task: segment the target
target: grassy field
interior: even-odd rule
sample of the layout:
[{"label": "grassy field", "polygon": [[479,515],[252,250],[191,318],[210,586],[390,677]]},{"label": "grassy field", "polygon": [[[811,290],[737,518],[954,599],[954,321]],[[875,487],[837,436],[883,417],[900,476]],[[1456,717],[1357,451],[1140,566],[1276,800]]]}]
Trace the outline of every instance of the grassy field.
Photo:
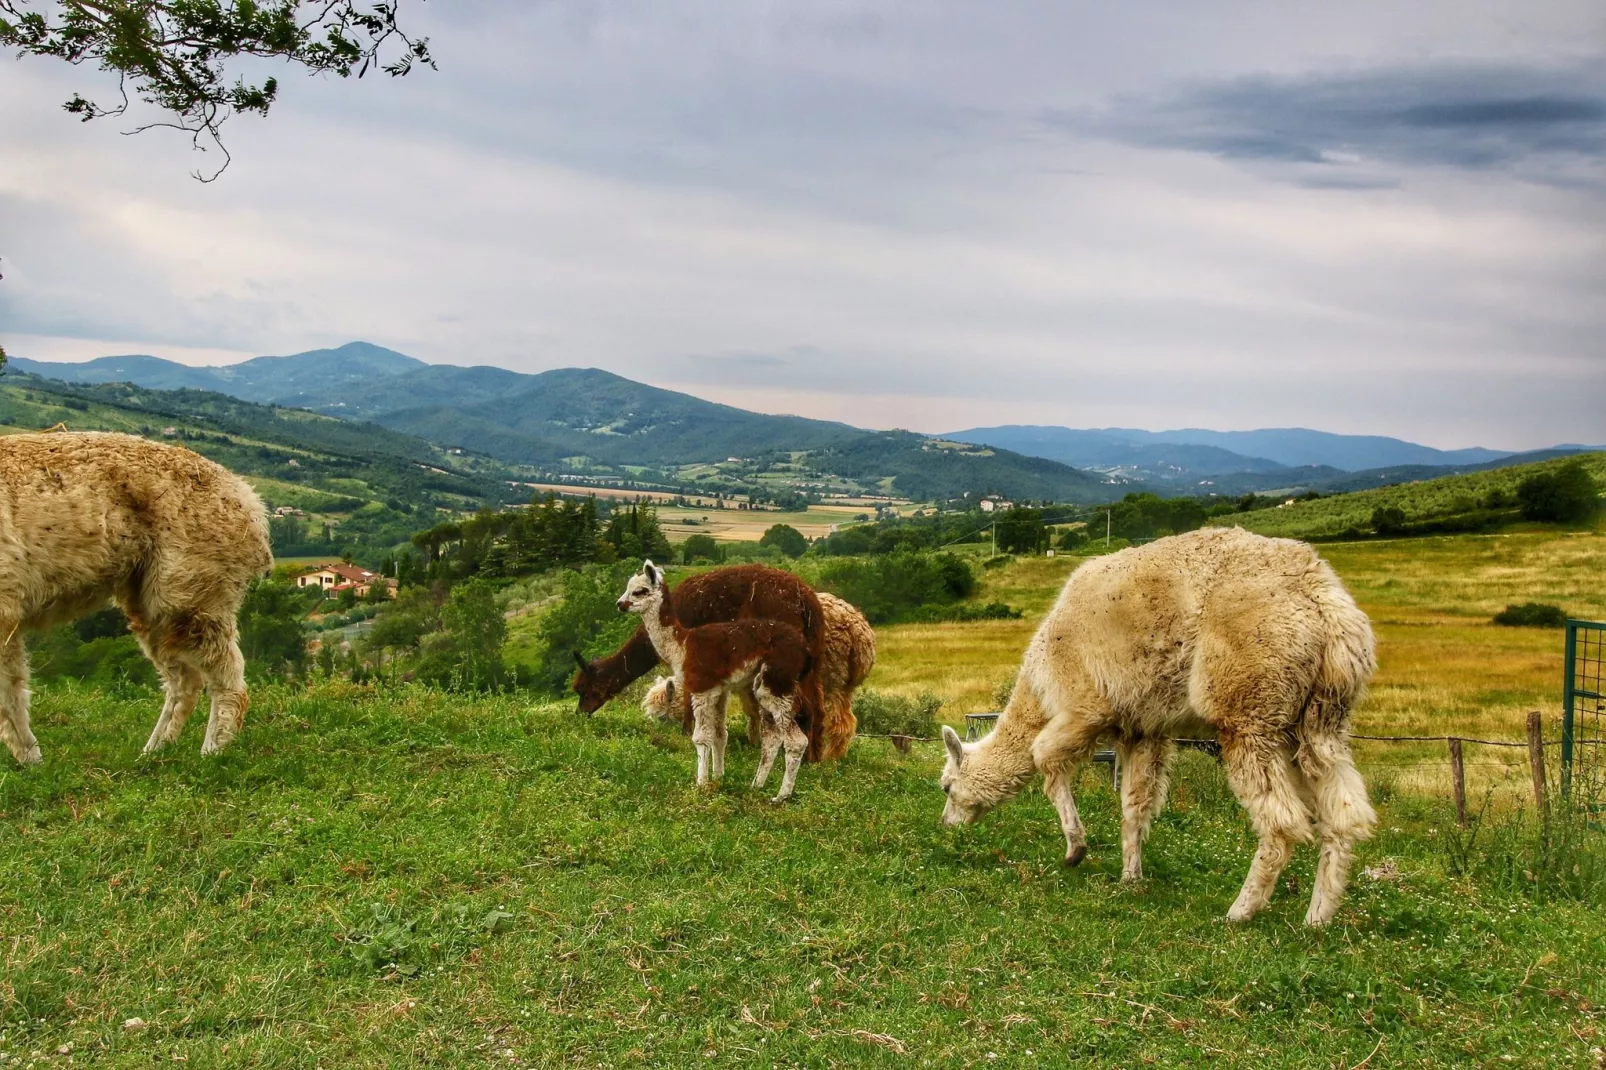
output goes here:
[{"label": "grassy field", "polygon": [[1219,921],[1246,868],[1252,841],[1212,762],[1190,761],[1149,845],[1146,883],[1121,887],[1113,800],[1102,776],[1087,776],[1081,796],[1095,847],[1080,870],[1061,868],[1062,841],[1048,803],[1032,792],[973,829],[940,829],[934,747],[904,759],[868,740],[837,767],[804,769],[796,802],[774,809],[746,787],[755,753],[734,744],[728,783],[711,793],[692,788],[689,743],[618,708],[586,721],[563,706],[323,684],[306,693],[260,687],[244,737],[220,759],[198,756],[198,723],[171,755],[148,761],[135,756],[156,711],[155,700],[45,687],[34,706],[45,765],[0,775],[0,1064],[131,1067],[182,1061],[193,1067],[660,1066],[1138,1066],[1355,1067],[1440,1066],[1597,1067],[1604,1031],[1606,924],[1599,905],[1544,904],[1444,874],[1442,808],[1404,795],[1382,800],[1380,837],[1364,848],[1351,895],[1332,929],[1316,934],[1300,926],[1313,860],[1302,851],[1270,911],[1244,928]]},{"label": "grassy field", "polygon": [[[1372,620],[1378,639],[1380,669],[1356,719],[1358,733],[1383,735],[1458,734],[1481,738],[1522,739],[1527,711],[1539,709],[1556,733],[1559,722],[1563,656],[1561,631],[1495,627],[1489,618],[1509,603],[1535,601],[1559,604],[1575,617],[1606,620],[1606,534],[1551,531],[1338,543],[1319,547]],[[1079,558],[1025,558],[982,574],[981,601],[1000,600],[1026,611],[1024,620],[896,626],[878,631],[879,654],[870,685],[906,695],[930,689],[946,700],[945,718],[958,724],[965,712],[995,709],[993,691],[1012,677],[1031,634]],[[1443,745],[1360,745],[1361,759],[1371,772],[1400,779],[1401,786],[1439,791],[1447,775]],[[1522,751],[1469,747],[1469,789],[1476,795],[1492,786],[1519,782],[1526,773]]]}]

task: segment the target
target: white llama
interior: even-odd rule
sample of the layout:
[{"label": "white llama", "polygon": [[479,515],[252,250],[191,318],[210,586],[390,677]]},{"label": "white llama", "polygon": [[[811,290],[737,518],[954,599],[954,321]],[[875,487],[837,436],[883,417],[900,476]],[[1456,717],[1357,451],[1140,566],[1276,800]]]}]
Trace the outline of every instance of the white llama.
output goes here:
[{"label": "white llama", "polygon": [[1035,771],[1041,771],[1066,835],[1068,866],[1081,861],[1087,843],[1070,788],[1075,772],[1101,738],[1113,738],[1122,768],[1123,879],[1141,879],[1141,845],[1164,800],[1176,736],[1202,731],[1217,734],[1228,779],[1257,830],[1260,846],[1228,919],[1246,921],[1267,904],[1295,843],[1320,839],[1320,855],[1306,924],[1325,926],[1339,907],[1355,843],[1370,836],[1376,819],[1348,746],[1350,711],[1376,666],[1371,626],[1328,565],[1306,544],[1229,529],[1205,529],[1089,561],[1074,572],[1029,645],[1007,708],[990,737],[970,745],[945,726],[944,824],[968,823],[1018,793]]}]

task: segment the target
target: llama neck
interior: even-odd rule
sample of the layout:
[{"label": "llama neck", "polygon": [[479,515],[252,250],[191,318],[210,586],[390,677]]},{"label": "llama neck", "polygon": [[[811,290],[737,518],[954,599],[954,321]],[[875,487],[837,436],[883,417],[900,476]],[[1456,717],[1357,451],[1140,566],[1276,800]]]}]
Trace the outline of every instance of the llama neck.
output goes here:
[{"label": "llama neck", "polygon": [[643,623],[657,653],[678,677],[681,671],[685,647],[683,630],[678,624],[669,595],[665,590],[659,605],[643,614]]},{"label": "llama neck", "polygon": [[1024,679],[1018,679],[1008,704],[994,730],[967,755],[965,762],[965,776],[990,805],[996,805],[1016,796],[1036,772],[1031,746],[1046,723],[1046,716],[1036,696]]}]

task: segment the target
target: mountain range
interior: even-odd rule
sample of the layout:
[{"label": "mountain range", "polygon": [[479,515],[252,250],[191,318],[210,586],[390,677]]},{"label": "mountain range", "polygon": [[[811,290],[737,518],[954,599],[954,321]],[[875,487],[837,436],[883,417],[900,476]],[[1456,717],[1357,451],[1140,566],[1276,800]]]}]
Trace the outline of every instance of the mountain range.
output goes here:
[{"label": "mountain range", "polygon": [[1541,457],[1485,448],[1442,450],[1394,438],[1337,434],[1294,427],[1245,431],[1093,429],[1022,425],[976,428],[935,436],[896,431],[872,432],[835,422],[751,412],[633,381],[599,369],[564,368],[530,375],[488,366],[433,365],[371,343],[354,342],[336,348],[257,358],[224,367],[192,367],[147,355],[110,356],[75,365],[13,358],[9,366],[17,371],[78,384],[125,382],[152,389],[209,391],[256,403],[301,408],[358,421],[514,463],[555,469],[594,466],[676,466],[799,452],[809,454],[811,467],[851,476],[893,478],[899,493],[923,499],[971,492],[1078,501],[1106,500],[1144,484],[1166,493],[1240,494],[1249,491],[1370,486]]}]

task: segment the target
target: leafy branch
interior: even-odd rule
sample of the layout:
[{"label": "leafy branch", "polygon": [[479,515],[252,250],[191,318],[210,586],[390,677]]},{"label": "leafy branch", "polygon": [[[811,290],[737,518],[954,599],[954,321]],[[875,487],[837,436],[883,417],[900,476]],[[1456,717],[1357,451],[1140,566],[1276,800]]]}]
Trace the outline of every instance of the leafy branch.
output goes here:
[{"label": "leafy branch", "polygon": [[231,74],[230,61],[243,57],[280,59],[314,72],[361,77],[373,69],[399,78],[419,65],[435,68],[426,38],[410,36],[398,23],[399,0],[362,6],[355,0],[0,0],[0,46],[16,47],[21,55],[51,56],[75,65],[90,63],[118,76],[118,101],[100,103],[75,93],[63,107],[84,121],[126,113],[132,94],[168,114],[168,120],[142,125],[129,133],[165,126],[189,133],[195,146],[204,150],[203,139],[211,142],[224,154],[224,165],[199,181],[212,182],[228,166],[229,155],[221,140],[221,125],[236,112],[266,115],[278,95],[278,78],[268,76],[256,82]]}]

